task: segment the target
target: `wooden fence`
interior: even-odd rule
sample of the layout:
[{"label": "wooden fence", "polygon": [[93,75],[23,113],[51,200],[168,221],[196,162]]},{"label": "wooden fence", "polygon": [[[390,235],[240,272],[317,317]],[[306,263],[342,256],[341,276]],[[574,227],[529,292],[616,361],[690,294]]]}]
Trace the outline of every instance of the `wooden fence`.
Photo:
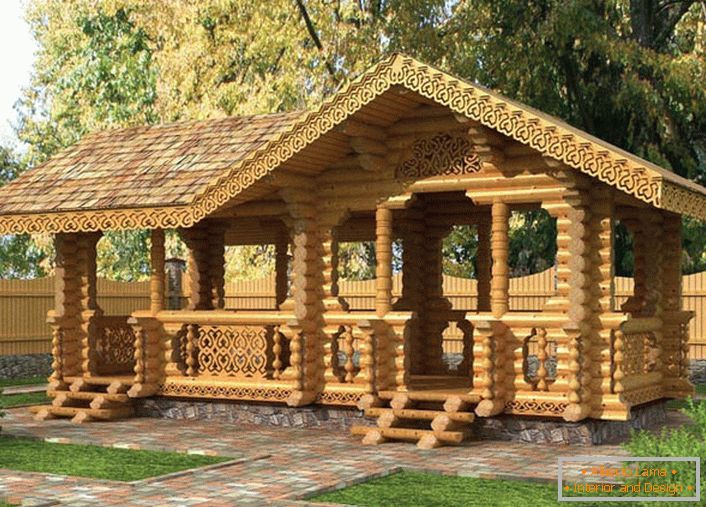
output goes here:
[{"label": "wooden fence", "polygon": [[[34,280],[0,280],[0,355],[23,354],[49,352],[50,346],[48,327],[45,322],[47,312],[53,305],[53,277]],[[683,276],[683,295],[684,309],[697,312],[690,326],[691,357],[702,359],[706,358],[706,272]],[[98,279],[98,301],[107,314],[127,314],[136,309],[148,308],[149,304],[149,282],[116,282]],[[261,279],[227,283],[226,289],[226,306],[230,309],[273,309],[275,304],[275,279],[274,275]],[[554,291],[554,270],[550,269],[543,272],[525,277],[513,278],[510,282],[510,306],[512,310],[539,310]],[[476,308],[476,281],[444,275],[444,293],[458,309]],[[341,294],[350,304],[352,309],[368,309],[374,307],[375,289],[375,280],[357,281],[341,280],[339,284]],[[631,278],[616,277],[616,305],[620,304],[632,293],[633,283]],[[401,274],[393,276],[393,294],[399,297],[402,287]],[[459,336],[452,327],[446,334],[447,341],[452,342]],[[448,351],[454,351],[457,347],[452,343]]]}]

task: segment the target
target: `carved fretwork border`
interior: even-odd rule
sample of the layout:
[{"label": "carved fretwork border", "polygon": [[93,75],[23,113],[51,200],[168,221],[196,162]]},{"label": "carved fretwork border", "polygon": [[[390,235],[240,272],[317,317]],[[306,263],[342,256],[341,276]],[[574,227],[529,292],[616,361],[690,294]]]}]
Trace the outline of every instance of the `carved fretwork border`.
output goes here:
[{"label": "carved fretwork border", "polygon": [[160,385],[159,395],[165,396],[207,398],[240,400],[285,402],[292,393],[294,389],[278,387],[232,386],[170,383]]},{"label": "carved fretwork border", "polygon": [[664,181],[662,187],[662,207],[667,210],[680,214],[688,215],[706,221],[706,203],[703,196],[693,190],[677,186],[671,183]]},{"label": "carved fretwork border", "polygon": [[[706,196],[663,180],[663,175],[647,166],[638,158],[603,145],[592,138],[486,89],[463,81],[411,58],[399,55],[392,55],[379,63],[325,102],[316,110],[302,116],[290,129],[231,167],[228,173],[217,179],[189,206],[124,210],[86,211],[0,216],[0,233],[49,232],[188,227],[203,219],[257,181],[269,175],[277,167],[395,85],[400,85],[532,148],[545,155],[576,169],[656,207],[705,218]],[[689,198],[685,204],[681,199],[682,193]]]}]

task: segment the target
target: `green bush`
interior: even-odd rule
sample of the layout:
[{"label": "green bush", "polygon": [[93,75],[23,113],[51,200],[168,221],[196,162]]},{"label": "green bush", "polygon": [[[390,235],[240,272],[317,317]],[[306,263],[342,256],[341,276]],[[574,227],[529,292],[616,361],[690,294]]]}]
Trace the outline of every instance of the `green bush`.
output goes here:
[{"label": "green bush", "polygon": [[[692,400],[688,400],[685,407],[682,411],[693,420],[693,425],[677,428],[663,428],[661,432],[657,434],[646,431],[635,432],[625,446],[634,456],[694,457],[700,458],[702,464],[701,473],[701,480],[702,486],[701,499],[702,505],[706,505],[706,476],[703,464],[706,464],[706,403],[697,403]],[[664,464],[677,470],[677,474],[669,477],[670,482],[685,485],[689,484],[694,485],[696,480],[693,462],[682,465],[676,463]],[[662,507],[669,505],[679,506],[685,504],[681,502],[644,503]],[[691,496],[685,494],[681,496]]]}]

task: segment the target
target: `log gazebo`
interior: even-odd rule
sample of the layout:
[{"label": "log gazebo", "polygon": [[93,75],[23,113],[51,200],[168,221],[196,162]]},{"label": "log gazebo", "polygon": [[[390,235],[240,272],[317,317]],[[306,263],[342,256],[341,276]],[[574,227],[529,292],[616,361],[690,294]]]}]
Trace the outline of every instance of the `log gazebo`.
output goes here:
[{"label": "log gazebo", "polygon": [[[353,427],[367,444],[392,439],[416,440],[423,448],[462,441],[473,418],[510,414],[578,421],[585,419],[628,420],[634,408],[663,399],[686,397],[694,391],[688,379],[687,328],[691,315],[680,308],[681,214],[706,220],[706,189],[540,112],[402,55],[391,55],[313,111],[195,121],[94,133],[0,189],[0,234],[53,232],[56,250],[56,299],[48,320],[52,330],[53,371],[48,392],[54,403],[38,409],[37,418],[69,416],[76,422],[131,416],[134,399],[153,396],[258,401],[297,407],[310,404],[357,406],[378,419],[378,427]],[[543,209],[557,221],[557,287],[540,312],[511,310],[508,301],[508,230],[511,211]],[[96,301],[96,244],[103,231],[151,229],[151,307],[120,316],[106,316]],[[224,246],[267,242],[276,246],[277,307],[256,311],[224,309]],[[476,308],[452,308],[442,288],[442,241],[453,225],[472,225],[478,233]],[[338,242],[374,240],[376,251],[376,295],[374,309],[353,312],[337,293]],[[177,229],[189,250],[188,308],[167,311],[164,304],[164,229]],[[635,293],[624,305],[615,305],[613,285],[613,228],[619,219],[634,236]],[[443,330],[452,324],[463,332],[464,344],[461,362],[452,367],[443,360]],[[395,240],[402,240],[403,291],[399,299],[392,298],[392,248]]]}]

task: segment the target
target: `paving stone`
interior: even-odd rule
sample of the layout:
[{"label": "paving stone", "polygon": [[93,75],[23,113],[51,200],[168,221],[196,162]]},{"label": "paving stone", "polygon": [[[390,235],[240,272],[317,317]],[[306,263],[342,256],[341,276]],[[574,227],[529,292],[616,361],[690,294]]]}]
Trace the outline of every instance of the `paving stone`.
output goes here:
[{"label": "paving stone", "polygon": [[557,456],[585,455],[628,455],[617,445],[579,446],[484,440],[469,441],[460,446],[425,451],[407,443],[391,443],[378,446],[364,446],[344,428],[326,427],[303,428],[259,426],[210,420],[175,420],[144,417],[106,423],[91,423],[78,426],[62,419],[35,422],[26,409],[8,410],[2,429],[4,434],[57,440],[61,442],[211,454],[244,460],[233,465],[193,472],[152,483],[148,480],[133,483],[0,470],[0,497],[26,501],[60,502],[72,506],[121,505],[136,506],[213,505],[306,505],[302,497],[317,491],[333,489],[361,482],[371,477],[387,475],[403,468],[480,477],[507,477],[546,481],[556,480]]}]

